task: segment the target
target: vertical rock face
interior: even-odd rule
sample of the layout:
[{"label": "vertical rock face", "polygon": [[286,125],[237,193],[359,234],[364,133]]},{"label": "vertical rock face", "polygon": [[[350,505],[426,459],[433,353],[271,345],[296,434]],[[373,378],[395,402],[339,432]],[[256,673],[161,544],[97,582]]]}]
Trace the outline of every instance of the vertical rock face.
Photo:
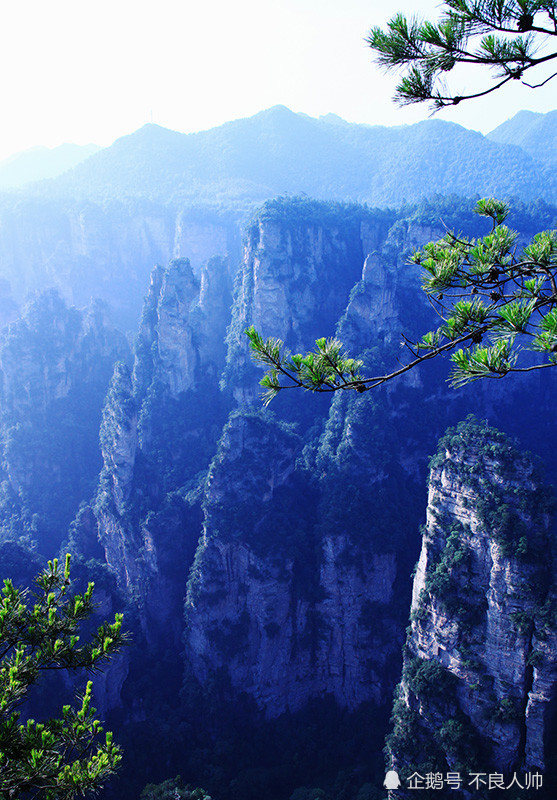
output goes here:
[{"label": "vertical rock face", "polygon": [[[186,497],[188,484],[210,461],[224,413],[216,384],[216,375],[224,362],[224,338],[230,312],[230,283],[225,259],[213,259],[202,270],[201,280],[195,276],[187,259],[174,259],[166,269],[154,268],[135,347],[132,377],[123,365],[117,366],[104,410],[101,437],[104,463],[96,503],[100,537],[107,561],[116,573],[120,586],[137,594],[143,625],[149,636],[162,635],[162,624],[173,641],[179,642],[181,631],[181,607],[186,578],[200,531],[199,511],[193,511]],[[221,347],[210,347],[217,336]]]},{"label": "vertical rock face", "polygon": [[158,308],[156,365],[154,377],[168,388],[170,396],[175,397],[193,386],[197,363],[197,355],[193,343],[193,332],[190,320],[190,313],[193,303],[199,299],[199,282],[194,276],[189,262],[184,259],[171,261],[164,275]]},{"label": "vertical rock face", "polygon": [[97,302],[84,312],[67,306],[55,290],[50,290],[39,295],[29,303],[20,319],[12,323],[3,333],[0,339],[1,392],[0,397],[1,411],[4,418],[22,418],[31,412],[44,413],[48,405],[57,399],[64,398],[83,384],[102,381],[106,387],[106,373],[111,371],[114,360],[128,355],[125,337],[116,330],[109,319],[105,304]]},{"label": "vertical rock face", "polygon": [[174,237],[174,258],[187,257],[196,273],[213,257],[219,257],[224,258],[228,255],[234,257],[240,250],[237,240],[238,234],[234,227],[203,220],[189,220],[184,212],[180,211],[176,215]]},{"label": "vertical rock face", "polygon": [[136,354],[134,368],[134,381],[138,392],[143,393],[153,381],[160,383],[173,398],[193,386],[199,364],[198,353],[193,340],[194,308],[199,301],[200,283],[194,275],[188,259],[174,259],[165,271],[158,266],[153,270],[148,294],[145,300],[142,317],[136,344]]},{"label": "vertical rock face", "polygon": [[50,552],[58,547],[73,516],[99,470],[98,428],[103,401],[115,360],[129,357],[129,350],[124,336],[113,328],[103,303],[97,302],[85,311],[68,307],[54,290],[37,296],[27,306],[21,318],[9,325],[0,336],[0,432],[2,451],[3,491],[0,500],[0,536],[14,536],[15,509],[19,507],[20,533],[43,539],[42,546]]},{"label": "vertical rock face", "polygon": [[231,321],[232,283],[228,274],[229,262],[221,257],[213,257],[201,268],[199,301],[197,306],[196,337],[200,362],[203,366],[203,371],[205,375],[215,382],[220,378],[225,364],[226,352],[226,331]]},{"label": "vertical rock face", "polygon": [[243,257],[237,281],[232,324],[228,339],[229,345],[227,379],[235,387],[243,382],[252,386],[256,372],[250,365],[247,342],[243,332],[251,323],[265,336],[278,337],[294,350],[310,349],[318,336],[332,333],[346,305],[351,288],[360,277],[365,254],[364,247],[378,246],[385,234],[387,226],[382,218],[374,219],[371,213],[360,207],[347,207],[309,201],[276,200],[266,203],[254,218],[247,231]]},{"label": "vertical rock face", "polygon": [[158,312],[158,307],[165,269],[157,265],[151,272],[148,292],[144,300],[141,319],[134,349],[133,382],[135,393],[140,395],[142,400],[153,380],[154,360],[153,350],[156,349]]},{"label": "vertical rock face", "polygon": [[384,237],[362,237],[367,246],[361,278],[352,289],[349,302],[338,326],[338,334],[347,348],[361,352],[372,346],[399,346],[401,331],[410,336],[431,324],[431,314],[426,298],[419,291],[420,271],[409,263],[409,255],[427,242],[443,237],[445,230],[410,223],[405,220],[398,220]]},{"label": "vertical rock face", "polygon": [[[347,241],[339,236],[339,231],[315,225],[288,227],[281,222],[261,219],[256,229],[252,228],[247,246],[246,260],[253,268],[252,316],[255,327],[275,331],[281,339],[293,341],[298,348],[303,345],[305,332],[315,325],[315,315],[332,314],[332,320],[336,316],[331,305],[341,306],[338,301],[334,304],[334,290],[339,288],[338,284],[345,278],[345,289],[350,287],[357,275],[358,261],[350,263]],[[353,273],[345,276],[341,265],[346,265]],[[297,285],[299,290],[295,293],[290,290]],[[336,286],[330,286],[334,275]]]},{"label": "vertical rock face", "polygon": [[101,445],[104,465],[101,474],[96,506],[101,542],[105,550],[106,561],[117,576],[120,585],[132,585],[137,583],[140,571],[136,552],[141,544],[126,516],[127,504],[132,491],[137,443],[137,411],[132,392],[132,383],[128,368],[123,364],[117,364],[104,407],[100,433]]},{"label": "vertical rock face", "polygon": [[[250,695],[269,718],[302,708],[311,699],[333,695],[340,706],[351,709],[370,699],[380,706],[400,643],[395,634],[386,647],[386,628],[392,627],[390,610],[397,566],[393,553],[381,554],[373,552],[371,521],[368,540],[356,549],[348,531],[322,532],[315,524],[316,494],[294,463],[300,441],[291,432],[265,416],[238,414],[229,421],[208,477],[204,506],[205,511],[204,532],[189,579],[186,603],[186,659],[199,683],[225,669],[234,688]],[[382,623],[374,619],[382,614]]]},{"label": "vertical rock face", "polygon": [[[390,695],[400,668],[399,657],[410,594],[402,579],[417,555],[411,541],[418,523],[416,477],[417,467],[407,443],[415,428],[408,412],[373,397],[336,397],[321,435],[303,453],[307,474],[299,466],[282,469],[282,461],[292,448],[285,431],[269,418],[239,414],[226,427],[205,491],[203,537],[189,581],[187,600],[186,660],[201,684],[224,669],[237,692],[247,692],[270,717],[301,708],[311,699],[332,695],[341,707],[352,709],[369,700],[380,707]],[[324,204],[287,202],[266,203],[248,230],[234,301],[226,377],[238,399],[253,400],[257,374],[251,367],[242,330],[252,322],[263,334],[282,338],[291,349],[309,348],[318,334],[332,333],[343,311],[349,306],[337,329],[353,351],[388,346],[398,331],[403,308],[418,279],[404,271],[404,247],[393,257],[393,244],[383,218]],[[299,398],[302,408],[288,408],[292,418],[305,424],[304,408],[317,401]],[[365,253],[363,281],[350,291],[360,276]],[[282,521],[282,534],[276,535],[276,517]],[[412,241],[421,233],[402,231]]]},{"label": "vertical rock face", "polygon": [[[286,641],[299,634],[300,606],[307,607],[307,599],[290,596],[294,567],[294,557],[277,547],[280,528],[272,518],[274,495],[284,487],[292,487],[297,438],[256,416],[239,416],[232,418],[226,425],[217,454],[210,469],[206,488],[204,529],[190,577],[186,601],[187,627],[187,658],[197,679],[203,683],[216,669],[228,668],[234,686],[258,695],[257,700],[278,703],[277,679],[284,667],[284,657],[278,662],[277,656]],[[282,675],[282,683],[291,684],[290,676]],[[283,544],[289,533],[285,530]],[[272,675],[263,677],[270,669]]]},{"label": "vertical rock face", "polygon": [[483,772],[544,769],[547,757],[547,743],[557,681],[554,547],[549,530],[552,499],[535,472],[531,458],[520,453],[502,433],[470,420],[447,432],[431,465],[427,522],[414,581],[410,633],[407,641],[402,678],[394,710],[394,731],[390,739],[390,755],[403,772],[470,769]]},{"label": "vertical rock face", "polygon": [[153,264],[166,263],[173,258],[188,258],[197,274],[208,259],[217,255],[237,263],[240,251],[237,226],[214,213],[201,211],[193,215],[170,205],[163,205],[138,200],[120,204],[112,202],[103,207],[93,202],[75,200],[71,202],[53,199],[47,203],[27,199],[18,204],[16,209],[3,208],[0,212],[0,250],[4,277],[10,282],[15,302],[22,302],[29,292],[56,287],[67,302],[81,307],[89,303],[92,297],[99,297],[112,305],[115,319],[127,329],[135,328],[146,282]]},{"label": "vertical rock face", "polygon": [[224,363],[224,340],[230,319],[231,287],[226,260],[215,257],[202,267],[200,280],[195,276],[187,259],[174,259],[165,270],[158,266],[152,272],[149,290],[145,301],[135,349],[134,376],[134,393],[142,399],[152,384],[157,383],[173,398],[193,388],[210,373],[215,380]]},{"label": "vertical rock face", "polygon": [[104,408],[100,431],[101,449],[106,472],[111,485],[110,490],[116,510],[121,514],[125,503],[130,496],[137,444],[137,412],[133,398],[131,376],[125,364],[117,363]]}]

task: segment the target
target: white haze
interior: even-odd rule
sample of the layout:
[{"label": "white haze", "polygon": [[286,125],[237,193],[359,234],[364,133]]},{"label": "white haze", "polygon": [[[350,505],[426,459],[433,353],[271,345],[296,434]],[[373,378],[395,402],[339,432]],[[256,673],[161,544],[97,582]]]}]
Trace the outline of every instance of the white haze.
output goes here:
[{"label": "white haze", "polygon": [[[390,101],[397,76],[386,75],[373,63],[371,51],[364,45],[364,37],[373,24],[383,25],[397,10],[435,18],[439,5],[431,0],[419,3],[401,0],[393,5],[377,0],[264,0],[207,0],[203,3],[143,0],[21,0],[2,4],[0,11],[0,50],[2,127],[0,131],[0,158],[36,145],[56,146],[64,142],[106,144],[150,121],[183,132],[202,130],[279,104],[316,116],[332,112],[352,122],[394,125],[411,123],[429,116],[425,107],[399,109]],[[487,133],[521,108],[543,111],[554,109],[555,87],[551,84],[536,93],[518,85],[495,96],[443,112],[441,117]]]}]

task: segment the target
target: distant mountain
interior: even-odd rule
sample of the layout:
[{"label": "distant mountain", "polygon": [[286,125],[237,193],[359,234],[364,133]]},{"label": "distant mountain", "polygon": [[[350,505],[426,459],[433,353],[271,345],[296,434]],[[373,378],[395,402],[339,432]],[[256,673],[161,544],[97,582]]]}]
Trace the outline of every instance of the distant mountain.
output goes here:
[{"label": "distant mountain", "polygon": [[534,158],[543,163],[556,165],[557,159],[557,153],[555,147],[557,140],[557,109],[544,114],[530,111],[521,111],[489,133],[488,138],[496,143],[517,145]]},{"label": "distant mountain", "polygon": [[0,190],[20,187],[29,183],[55,177],[74,167],[101,149],[99,145],[91,144],[82,146],[73,144],[64,144],[54,148],[36,147],[17,153],[0,162]]},{"label": "distant mountain", "polygon": [[512,144],[500,143],[455,124],[437,120],[391,128],[347,123],[331,115],[318,119],[277,106],[246,119],[237,120],[201,133],[183,134],[149,124],[99,152],[64,175],[40,187],[41,192],[92,199],[148,198],[158,202],[178,201],[193,205],[248,206],[277,195],[302,194],[321,199],[362,201],[381,206],[393,205],[441,194],[516,196],[526,200],[540,196],[548,200],[555,197],[557,177],[530,154]]}]

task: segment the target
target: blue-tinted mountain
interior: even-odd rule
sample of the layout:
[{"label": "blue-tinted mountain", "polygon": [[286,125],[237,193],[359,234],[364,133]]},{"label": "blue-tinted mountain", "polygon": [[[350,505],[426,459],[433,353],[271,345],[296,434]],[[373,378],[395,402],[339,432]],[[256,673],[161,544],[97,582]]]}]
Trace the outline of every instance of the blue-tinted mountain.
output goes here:
[{"label": "blue-tinted mountain", "polygon": [[[132,639],[122,659],[95,680],[95,700],[126,754],[120,779],[103,799],[137,800],[143,787],[181,775],[220,800],[380,800],[384,746],[396,683],[405,689],[394,709],[402,723],[392,728],[390,751],[402,767],[411,762],[410,745],[438,759],[434,772],[459,769],[451,751],[488,740],[505,753],[484,756],[465,768],[506,770],[510,762],[552,770],[557,712],[557,602],[546,507],[518,450],[499,449],[489,433],[480,450],[444,439],[429,486],[427,566],[415,579],[424,603],[413,603],[413,637],[402,657],[412,587],[411,570],[419,555],[426,498],[426,463],[444,429],[472,411],[520,439],[546,461],[550,482],[557,476],[557,452],[551,432],[557,376],[546,371],[450,390],[446,387],[447,365],[432,361],[384,391],[314,396],[282,392],[270,409],[260,409],[257,370],[249,365],[244,329],[252,323],[296,350],[308,347],[318,334],[339,336],[352,353],[361,355],[368,374],[379,374],[400,361],[400,331],[412,339],[431,326],[433,313],[420,287],[420,268],[408,266],[408,253],[452,227],[474,236],[490,226],[470,213],[471,202],[452,197],[396,211],[298,198],[268,200],[246,224],[242,259],[233,292],[228,258],[206,258],[205,244],[227,245],[217,226],[167,207],[174,217],[154,216],[148,201],[136,202],[137,224],[101,216],[93,203],[77,203],[69,219],[85,261],[66,248],[67,277],[74,267],[112,292],[136,292],[141,253],[181,250],[196,241],[197,264],[179,256],[153,270],[129,370],[126,342],[111,327],[102,304],[80,313],[51,291],[36,298],[0,338],[0,565],[19,580],[26,555],[73,552],[74,564],[103,591],[102,617],[123,606]],[[525,237],[555,223],[556,207],[518,204],[511,223]],[[31,232],[47,202],[39,198],[26,207]],[[111,225],[121,230],[118,249],[101,249]],[[61,242],[55,215],[42,221],[53,245]],[[142,799],[178,797],[152,788]],[[454,526],[469,519],[473,534]],[[39,274],[40,250],[32,261]]]},{"label": "blue-tinted mountain", "polygon": [[557,157],[555,146],[557,139],[557,110],[545,114],[528,111],[521,111],[489,133],[488,137],[491,141],[502,144],[519,146],[524,151],[540,162],[548,164],[555,164]]},{"label": "blue-tinted mountain", "polygon": [[71,169],[101,149],[99,145],[91,144],[81,146],[74,144],[64,144],[57,147],[51,148],[40,146],[20,152],[0,161],[0,190],[21,187],[30,183],[56,177]]},{"label": "blue-tinted mountain", "polygon": [[100,198],[146,197],[156,200],[225,205],[252,204],[280,194],[303,194],[320,199],[361,201],[384,206],[450,192],[470,196],[476,193],[529,199],[540,196],[547,199],[555,195],[556,179],[533,156],[514,146],[497,142],[455,124],[434,119],[409,126],[388,127],[353,124],[328,116],[318,119],[277,106],[249,118],[237,120],[201,133],[182,134],[150,124],[114,143],[68,173],[44,186],[43,192]]}]

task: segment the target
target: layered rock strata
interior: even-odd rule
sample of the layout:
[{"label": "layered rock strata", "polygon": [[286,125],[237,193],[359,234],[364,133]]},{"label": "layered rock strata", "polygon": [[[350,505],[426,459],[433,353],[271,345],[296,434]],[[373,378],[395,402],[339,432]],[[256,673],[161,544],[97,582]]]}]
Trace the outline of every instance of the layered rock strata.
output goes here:
[{"label": "layered rock strata", "polygon": [[519,452],[503,434],[473,420],[447,432],[431,465],[427,519],[421,552],[414,579],[410,630],[406,646],[402,679],[393,711],[394,730],[389,743],[392,762],[405,775],[414,771],[443,772],[461,770],[504,773],[545,770],[555,710],[555,690],[557,686],[557,629],[555,611],[555,550],[549,526],[553,500],[540,481],[530,457]]},{"label": "layered rock strata", "polygon": [[188,570],[200,532],[200,514],[190,508],[187,485],[210,460],[223,419],[224,405],[215,380],[224,363],[224,340],[230,312],[230,282],[223,260],[211,259],[197,278],[187,259],[175,259],[165,268],[154,268],[135,347],[134,367],[131,375],[124,365],[117,365],[105,405],[101,433],[103,463],[96,504],[100,540],[104,548],[106,560],[117,576],[119,585],[136,596],[145,630],[156,636],[163,622],[173,631],[173,639],[178,643],[181,633],[181,604]]},{"label": "layered rock strata", "polygon": [[89,492],[100,466],[98,431],[102,406],[115,360],[129,358],[129,349],[125,338],[111,323],[105,304],[96,301],[86,310],[70,309],[54,290],[35,297],[26,307],[20,319],[10,324],[0,335],[0,445],[2,452],[0,507],[0,537],[13,538],[23,535],[40,544],[42,550],[51,555],[58,547],[85,494]]},{"label": "layered rock strata", "polygon": [[345,309],[350,290],[360,277],[365,257],[370,250],[378,248],[386,236],[389,219],[386,213],[373,213],[362,207],[327,204],[314,201],[277,200],[266,203],[254,218],[246,232],[244,250],[236,285],[232,325],[229,332],[226,378],[240,396],[242,390],[253,394],[253,385],[257,383],[257,372],[251,363],[244,329],[252,324],[265,336],[279,337],[292,350],[310,349],[318,336],[332,334],[339,318]]},{"label": "layered rock strata", "polygon": [[395,632],[389,639],[388,630],[393,628],[392,611],[397,566],[394,554],[373,551],[373,524],[370,520],[368,541],[356,547],[348,531],[322,533],[315,524],[316,495],[294,464],[300,443],[294,435],[266,416],[238,414],[228,422],[209,474],[204,501],[205,516],[203,533],[189,580],[186,601],[186,660],[200,684],[224,669],[235,689],[250,695],[269,718],[302,708],[309,700],[332,695],[341,707],[353,709],[367,700],[381,705],[400,642]]}]

